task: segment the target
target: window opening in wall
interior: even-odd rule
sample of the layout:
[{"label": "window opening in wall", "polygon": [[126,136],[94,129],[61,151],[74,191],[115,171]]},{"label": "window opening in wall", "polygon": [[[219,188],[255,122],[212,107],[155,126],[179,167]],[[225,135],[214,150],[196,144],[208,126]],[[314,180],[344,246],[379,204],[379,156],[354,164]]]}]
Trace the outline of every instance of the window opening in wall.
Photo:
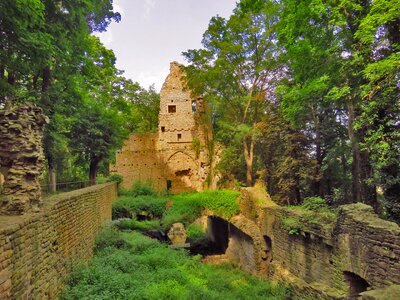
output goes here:
[{"label": "window opening in wall", "polygon": [[168,113],[176,113],[176,105],[169,105],[168,108]]},{"label": "window opening in wall", "polygon": [[346,271],[343,272],[343,273],[345,281],[349,284],[348,297],[349,300],[358,299],[359,294],[367,290],[368,287],[370,286],[367,281],[358,275],[354,273]]},{"label": "window opening in wall", "polygon": [[171,180],[167,180],[166,185],[167,183],[167,191],[170,191],[172,187],[172,181]]},{"label": "window opening in wall", "polygon": [[165,126],[162,126],[161,129],[162,132],[165,132]]},{"label": "window opening in wall", "polygon": [[181,141],[182,136],[179,132],[177,135],[178,142],[180,139]]},{"label": "window opening in wall", "polygon": [[197,110],[197,103],[194,99],[192,102],[192,113],[195,113]]}]

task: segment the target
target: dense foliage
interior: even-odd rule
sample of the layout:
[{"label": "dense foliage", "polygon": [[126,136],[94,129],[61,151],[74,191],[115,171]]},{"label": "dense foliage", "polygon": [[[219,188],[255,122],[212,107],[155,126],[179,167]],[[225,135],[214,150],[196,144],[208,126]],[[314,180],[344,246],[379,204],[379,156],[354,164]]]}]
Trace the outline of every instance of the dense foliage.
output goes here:
[{"label": "dense foliage", "polygon": [[173,223],[180,222],[187,226],[197,219],[205,208],[212,211],[217,215],[227,218],[231,217],[239,212],[239,205],[237,201],[240,192],[228,190],[208,190],[201,192],[166,196],[146,195],[135,195],[138,186],[143,187],[144,183],[133,187],[132,191],[120,197],[113,204],[113,219],[124,218],[134,219],[132,220],[127,220],[118,225],[121,228],[130,226],[130,229],[137,229],[138,224],[134,221],[138,215],[144,216],[150,219],[158,219],[162,229],[169,229]]},{"label": "dense foliage", "polygon": [[106,171],[109,161],[130,132],[153,131],[157,124],[159,96],[152,87],[146,90],[122,76],[122,72],[115,67],[116,58],[113,51],[105,48],[93,33],[105,31],[112,21],[120,22],[121,15],[113,11],[113,0],[56,1],[46,0],[17,0],[15,1],[1,1],[0,6],[0,109],[8,110],[27,101],[34,102],[41,107],[51,120],[45,131],[44,148],[47,164],[47,173],[54,188],[57,176],[59,181],[83,180],[89,174],[90,181],[94,182],[98,171]]},{"label": "dense foliage", "polygon": [[96,254],[88,268],[84,267],[76,268],[68,280],[68,284],[60,299],[198,299],[286,299],[288,292],[283,286],[274,285],[238,270],[229,265],[214,266],[202,264],[199,256],[191,257],[184,251],[178,251],[169,248],[165,245],[134,232],[121,234],[111,229],[102,233],[97,241]]},{"label": "dense foliage", "polygon": [[251,185],[256,175],[265,180],[274,199],[282,203],[297,204],[307,197],[317,196],[325,198],[331,204],[354,202],[368,203],[385,216],[396,220],[400,215],[400,147],[399,131],[400,7],[398,1],[351,1],[243,0],[238,3],[233,15],[226,19],[219,17],[213,18],[203,36],[203,49],[186,51],[184,55],[190,64],[187,68],[189,85],[197,91],[203,93],[214,109],[213,121],[217,139],[227,147],[220,165],[226,180],[234,180]]}]

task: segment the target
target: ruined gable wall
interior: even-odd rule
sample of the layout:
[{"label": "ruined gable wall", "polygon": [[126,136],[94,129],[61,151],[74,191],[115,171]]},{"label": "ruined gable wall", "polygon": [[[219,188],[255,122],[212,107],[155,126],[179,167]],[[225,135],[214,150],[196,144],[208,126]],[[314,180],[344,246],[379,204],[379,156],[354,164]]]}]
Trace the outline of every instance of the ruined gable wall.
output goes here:
[{"label": "ruined gable wall", "polygon": [[122,149],[116,156],[116,164],[111,167],[111,173],[120,173],[124,178],[123,187],[131,188],[133,181],[151,181],[156,189],[162,191],[167,188],[167,180],[171,185],[171,192],[175,193],[185,191],[201,191],[207,186],[207,182],[210,172],[210,165],[208,151],[208,144],[211,139],[211,125],[205,122],[205,106],[202,98],[195,98],[186,87],[183,77],[184,73],[180,64],[173,62],[170,67],[170,72],[163,85],[160,95],[160,108],[158,130],[158,134],[135,134],[131,136]]},{"label": "ruined gable wall", "polygon": [[161,190],[166,190],[166,185],[164,175],[165,164],[158,148],[158,133],[150,133],[148,134],[136,134],[130,135],[129,139],[124,144],[123,148],[116,155],[116,163],[111,166],[111,172],[121,174],[124,179],[122,184],[124,188],[131,188],[134,183],[138,181],[145,182],[151,181],[156,189]]}]

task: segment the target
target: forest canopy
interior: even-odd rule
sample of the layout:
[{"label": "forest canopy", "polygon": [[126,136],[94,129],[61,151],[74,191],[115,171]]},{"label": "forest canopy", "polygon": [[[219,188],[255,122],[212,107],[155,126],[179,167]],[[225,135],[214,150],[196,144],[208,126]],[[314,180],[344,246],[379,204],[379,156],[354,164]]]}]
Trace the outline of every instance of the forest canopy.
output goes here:
[{"label": "forest canopy", "polygon": [[399,134],[400,40],[400,2],[384,0],[376,1],[315,1],[285,0],[279,1],[241,0],[229,18],[213,17],[203,37],[201,49],[189,50],[183,53],[189,63],[187,69],[189,86],[206,97],[214,109],[215,136],[226,148],[220,165],[221,171],[227,181],[234,179],[240,184],[252,185],[256,176],[265,181],[273,198],[281,203],[298,204],[306,197],[317,196],[325,198],[331,204],[362,202],[372,205],[376,210],[394,220],[400,216],[400,138]]},{"label": "forest canopy", "polygon": [[[282,204],[300,204],[306,197],[320,197],[334,205],[352,202],[362,202],[372,205],[376,211],[391,219],[400,218],[400,143],[399,126],[400,94],[400,2],[391,0],[322,1],[314,0],[240,0],[230,18],[213,17],[203,37],[201,49],[192,49],[182,53],[189,64],[186,68],[188,85],[195,93],[203,95],[211,108],[215,139],[224,145],[224,151],[219,167],[223,182],[235,182],[237,186],[253,185],[256,179],[264,181],[273,199]],[[51,120],[44,133],[44,148],[49,182],[79,180],[88,176],[93,183],[98,172],[107,173],[108,163],[130,133],[156,131],[160,97],[153,87],[146,89],[129,79],[115,66],[116,58],[112,50],[106,48],[93,33],[105,31],[111,22],[120,22],[121,16],[113,10],[113,0],[69,0],[63,1],[41,0],[0,1],[0,108],[6,110],[26,102],[35,102]]]},{"label": "forest canopy", "polygon": [[0,107],[8,109],[26,102],[35,102],[51,120],[44,133],[44,149],[47,165],[48,181],[54,190],[55,182],[85,180],[88,173],[91,183],[95,181],[99,168],[107,174],[109,162],[130,132],[152,131],[158,126],[154,118],[158,113],[159,96],[152,86],[147,90],[123,76],[123,72],[115,67],[116,58],[112,50],[106,48],[93,33],[106,31],[107,27],[112,21],[119,22],[121,18],[120,14],[113,11],[113,0],[73,0],[63,1],[41,0],[0,1]]}]

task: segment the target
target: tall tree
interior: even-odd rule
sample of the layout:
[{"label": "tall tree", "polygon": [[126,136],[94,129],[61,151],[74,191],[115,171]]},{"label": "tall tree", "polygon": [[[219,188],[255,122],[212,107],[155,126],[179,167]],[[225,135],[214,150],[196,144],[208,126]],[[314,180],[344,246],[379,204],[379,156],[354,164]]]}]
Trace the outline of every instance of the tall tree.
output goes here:
[{"label": "tall tree", "polygon": [[257,124],[264,113],[263,108],[263,103],[270,101],[278,72],[276,66],[276,60],[279,50],[276,44],[276,34],[275,27],[277,19],[276,11],[276,5],[269,1],[266,8],[258,12],[251,12],[238,7],[232,16],[227,20],[221,17],[215,17],[211,19],[209,26],[203,37],[202,42],[204,49],[186,51],[184,55],[191,64],[187,69],[189,85],[212,102],[218,116],[219,132],[230,135],[230,139],[240,139],[242,151],[246,166],[246,184],[251,187],[253,180],[253,166],[257,136]]}]

